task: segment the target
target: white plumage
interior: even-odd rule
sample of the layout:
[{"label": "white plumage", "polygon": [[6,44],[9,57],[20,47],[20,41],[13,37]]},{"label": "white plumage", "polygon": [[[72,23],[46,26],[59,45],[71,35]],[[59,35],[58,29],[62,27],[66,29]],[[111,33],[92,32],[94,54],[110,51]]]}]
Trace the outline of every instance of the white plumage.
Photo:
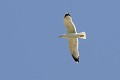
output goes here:
[{"label": "white plumage", "polygon": [[77,33],[76,28],[73,22],[70,14],[68,13],[66,13],[64,17],[64,23],[66,27],[67,31],[67,34],[64,34],[58,37],[63,38],[64,38],[68,39],[69,43],[69,47],[71,54],[73,58],[76,62],[77,63],[79,63],[79,57],[78,44],[78,38],[85,39],[86,39],[86,33],[85,32]]}]

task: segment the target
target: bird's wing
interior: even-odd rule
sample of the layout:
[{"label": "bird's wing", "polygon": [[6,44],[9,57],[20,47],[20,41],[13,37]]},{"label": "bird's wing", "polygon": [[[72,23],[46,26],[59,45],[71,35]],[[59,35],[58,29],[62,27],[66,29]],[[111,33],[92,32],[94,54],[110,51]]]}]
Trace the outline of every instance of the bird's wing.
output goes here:
[{"label": "bird's wing", "polygon": [[71,54],[74,60],[78,63],[79,63],[79,57],[78,44],[78,38],[72,38],[67,40],[69,40],[69,46]]},{"label": "bird's wing", "polygon": [[76,28],[69,13],[67,13],[66,15],[65,13],[64,20],[64,25],[65,25],[67,29],[67,33],[76,33]]}]

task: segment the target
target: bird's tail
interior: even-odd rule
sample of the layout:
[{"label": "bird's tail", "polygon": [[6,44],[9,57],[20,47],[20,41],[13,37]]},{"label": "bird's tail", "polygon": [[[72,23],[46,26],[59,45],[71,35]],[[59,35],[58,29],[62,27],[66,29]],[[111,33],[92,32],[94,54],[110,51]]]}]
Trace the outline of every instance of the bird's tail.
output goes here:
[{"label": "bird's tail", "polygon": [[86,33],[85,32],[81,32],[79,33],[80,37],[78,38],[85,39],[86,39]]}]

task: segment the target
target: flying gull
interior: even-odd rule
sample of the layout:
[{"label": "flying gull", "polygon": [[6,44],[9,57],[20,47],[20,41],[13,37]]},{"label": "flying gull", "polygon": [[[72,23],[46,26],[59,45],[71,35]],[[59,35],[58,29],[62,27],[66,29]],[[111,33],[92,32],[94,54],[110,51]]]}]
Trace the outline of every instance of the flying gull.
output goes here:
[{"label": "flying gull", "polygon": [[86,39],[86,33],[84,32],[77,33],[76,28],[72,20],[72,18],[70,14],[68,13],[66,13],[64,17],[64,25],[65,25],[67,30],[67,34],[62,34],[64,35],[59,36],[59,38],[64,38],[68,39],[69,43],[69,46],[71,54],[76,63],[79,63],[79,57],[78,44],[78,38],[85,39]]}]

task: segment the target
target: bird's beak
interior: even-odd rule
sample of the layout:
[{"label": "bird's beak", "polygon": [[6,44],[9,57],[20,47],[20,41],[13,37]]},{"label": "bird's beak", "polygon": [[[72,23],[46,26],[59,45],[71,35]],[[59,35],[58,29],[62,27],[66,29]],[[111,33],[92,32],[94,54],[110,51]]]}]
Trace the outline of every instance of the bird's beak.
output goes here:
[{"label": "bird's beak", "polygon": [[58,36],[58,38],[61,38],[61,36]]},{"label": "bird's beak", "polygon": [[60,38],[64,35],[60,35],[62,36],[58,36],[58,38]]}]

